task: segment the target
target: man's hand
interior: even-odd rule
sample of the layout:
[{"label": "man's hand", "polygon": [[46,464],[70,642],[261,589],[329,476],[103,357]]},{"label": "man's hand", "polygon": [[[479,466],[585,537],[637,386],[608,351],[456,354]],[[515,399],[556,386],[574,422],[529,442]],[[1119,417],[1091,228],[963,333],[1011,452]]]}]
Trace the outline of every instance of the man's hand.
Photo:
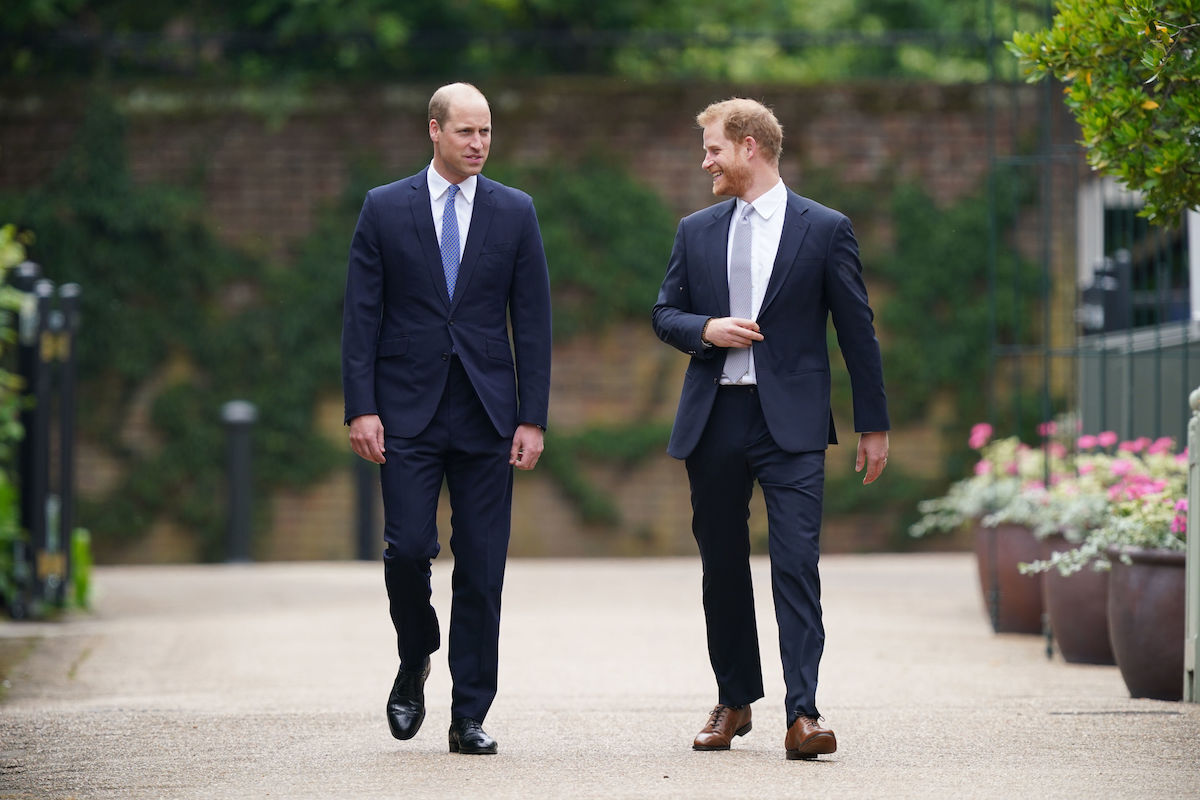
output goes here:
[{"label": "man's hand", "polygon": [[708,322],[703,338],[715,346],[729,348],[749,348],[753,342],[761,341],[765,338],[759,331],[759,325],[752,320],[730,317],[712,319]]},{"label": "man's hand", "polygon": [[855,468],[856,472],[862,471],[865,463],[867,470],[863,480],[864,486],[873,482],[880,476],[886,465],[889,447],[888,433],[884,431],[878,432],[868,432],[860,434]]},{"label": "man's hand", "polygon": [[349,435],[352,448],[356,454],[366,460],[379,464],[385,463],[384,450],[384,429],[378,414],[366,414],[353,418],[350,422],[350,431]]},{"label": "man's hand", "polygon": [[520,470],[531,470],[535,467],[544,448],[544,433],[539,427],[533,424],[520,424],[515,432],[510,453],[510,464]]}]

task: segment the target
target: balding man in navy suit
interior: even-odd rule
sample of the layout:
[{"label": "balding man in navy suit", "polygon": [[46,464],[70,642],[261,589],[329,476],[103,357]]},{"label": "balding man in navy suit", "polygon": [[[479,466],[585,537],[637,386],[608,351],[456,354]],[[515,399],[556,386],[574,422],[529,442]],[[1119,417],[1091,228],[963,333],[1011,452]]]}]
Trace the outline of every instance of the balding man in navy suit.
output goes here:
[{"label": "balding man in navy suit", "polygon": [[437,89],[429,104],[428,130],[433,146],[432,164],[418,174],[372,190],[366,196],[350,248],[343,319],[342,358],[345,416],[354,453],[380,466],[385,515],[385,580],[401,665],[386,704],[391,734],[402,740],[415,736],[425,717],[424,684],[440,640],[439,622],[430,601],[431,563],[439,551],[435,514],[444,480],[448,488],[452,514],[450,545],[454,555],[448,662],[453,683],[449,747],[452,753],[493,754],[498,745],[481,727],[496,694],[500,602],[511,519],[512,469],[533,470],[542,452],[550,383],[551,317],[548,269],[531,197],[480,175],[490,150],[492,128],[489,104],[477,88],[460,82]]},{"label": "balding man in navy suit", "polygon": [[754,100],[735,99],[711,105],[696,118],[703,130],[704,168],[713,178],[713,193],[734,198],[682,219],[653,314],[654,329],[662,340],[691,356],[667,452],[685,461],[691,489],[694,533],[703,563],[703,596],[709,654],[718,687],[718,703],[692,744],[696,750],[728,750],[733,738],[751,731],[751,703],[764,696],[749,563],[748,506],[756,479],[762,489],[767,509],[772,586],[786,689],[787,730],[784,741],[787,759],[809,759],[836,751],[835,733],[822,725],[816,702],[817,675],[824,642],[818,565],[825,449],[837,441],[830,406],[830,368],[826,340],[827,321],[832,319],[852,385],[855,429],[860,432],[856,470],[866,469],[864,484],[874,482],[887,463],[889,423],[880,357],[856,242],[848,217],[789,191],[778,174],[783,130],[770,110]]}]

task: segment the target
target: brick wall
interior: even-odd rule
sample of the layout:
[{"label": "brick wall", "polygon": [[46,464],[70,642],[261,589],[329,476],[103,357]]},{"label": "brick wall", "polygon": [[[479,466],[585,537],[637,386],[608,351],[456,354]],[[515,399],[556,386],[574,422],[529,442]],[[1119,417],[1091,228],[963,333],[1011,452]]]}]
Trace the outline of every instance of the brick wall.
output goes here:
[{"label": "brick wall", "polygon": [[[831,87],[734,86],[689,84],[644,87],[614,82],[558,80],[483,87],[493,105],[493,157],[530,162],[569,160],[597,149],[656,189],[678,216],[712,202],[709,179],[698,169],[703,154],[693,115],[711,101],[742,93],[772,104],[786,131],[781,172],[790,186],[804,194],[806,169],[834,169],[845,183],[885,190],[896,180],[918,181],[942,203],[978,187],[988,167],[989,134],[1003,148],[1022,134],[1013,127],[1033,122],[1034,94],[1022,86],[1012,90],[1030,113],[1000,115],[991,131],[986,87],[860,84]],[[258,252],[278,256],[309,230],[318,206],[343,192],[350,163],[366,154],[383,161],[380,183],[402,176],[430,157],[424,112],[431,86],[382,86],[314,89],[280,114],[268,103],[239,91],[158,85],[126,87],[120,96],[131,121],[128,140],[132,170],[139,181],[186,181],[202,170],[207,214],[221,238]],[[574,509],[542,475],[517,475],[512,552],[527,555],[692,553],[686,480],[682,466],[663,455],[631,470],[589,465],[592,478],[620,498],[623,521],[618,530],[594,530],[580,524]],[[645,320],[556,348],[550,424],[566,431],[588,423],[671,418],[686,359],[655,340]],[[41,180],[68,146],[84,103],[72,90],[0,86],[0,188],[25,188]],[[348,467],[308,491],[271,497],[275,525],[257,545],[261,559],[344,558],[353,556],[353,492]],[[894,433],[892,463],[932,475],[940,466],[935,411],[930,425]],[[144,544],[104,553],[112,560],[186,560],[192,556],[187,537],[163,523]],[[877,545],[891,520],[868,517],[830,521],[831,549],[863,549]],[[80,466],[85,490],[102,491],[110,467],[93,448],[83,447]],[[344,441],[339,397],[323,401],[317,424],[337,441]],[[844,446],[830,453],[829,469],[852,469],[853,449]],[[856,227],[860,240],[887,239],[887,230]],[[759,505],[752,524],[759,533],[766,528]],[[448,513],[439,526],[448,533]]]}]

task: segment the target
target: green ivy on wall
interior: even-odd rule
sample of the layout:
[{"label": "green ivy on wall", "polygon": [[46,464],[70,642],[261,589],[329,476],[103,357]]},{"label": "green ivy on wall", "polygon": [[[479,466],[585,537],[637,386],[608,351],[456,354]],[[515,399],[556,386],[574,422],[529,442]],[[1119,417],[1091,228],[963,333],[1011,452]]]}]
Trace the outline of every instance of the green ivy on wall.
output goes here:
[{"label": "green ivy on wall", "polygon": [[[269,497],[278,487],[304,487],[346,461],[346,452],[314,431],[315,400],[338,392],[340,369],[339,335],[346,250],[366,189],[396,178],[369,167],[356,168],[341,199],[317,214],[312,233],[296,246],[288,264],[271,264],[218,242],[203,219],[200,193],[184,187],[134,183],[124,150],[125,120],[103,99],[90,108],[69,153],[45,184],[23,195],[0,195],[0,214],[39,234],[30,257],[43,263],[52,279],[81,283],[83,327],[79,342],[81,431],[117,462],[121,479],[104,496],[83,502],[80,514],[99,542],[137,540],[156,520],[170,519],[197,534],[206,558],[221,558],[225,517],[225,432],[218,417],[221,404],[235,398],[252,401],[261,411],[253,432],[255,497]],[[642,325],[655,293],[675,222],[656,195],[596,154],[570,169],[497,165],[488,174],[530,192],[536,199],[554,287],[556,338],[565,339],[632,318]],[[635,460],[665,444],[666,431],[638,424],[599,435],[585,431],[558,437],[548,471],[589,522],[615,519],[612,502],[589,484],[579,468],[582,458]],[[268,505],[255,503],[258,530],[267,525]],[[131,436],[130,418],[141,412],[150,418]],[[624,455],[605,448],[624,442]]]},{"label": "green ivy on wall", "polygon": [[489,165],[488,176],[528,192],[534,199],[551,274],[555,338],[563,340],[602,329],[618,320],[646,321],[663,277],[677,221],[654,192],[602,155],[594,152],[577,164],[549,163],[531,166]]},{"label": "green ivy on wall", "polygon": [[[313,402],[338,374],[336,332],[340,315],[340,277],[329,266],[301,258],[289,269],[276,268],[218,242],[202,218],[199,194],[183,188],[135,184],[130,175],[124,148],[125,120],[106,102],[97,100],[89,110],[70,151],[45,184],[20,196],[0,196],[0,215],[38,234],[30,254],[56,282],[77,281],[82,287],[82,329],[78,344],[80,372],[79,420],[81,432],[103,447],[119,467],[120,481],[101,498],[82,503],[80,514],[100,542],[138,538],[158,519],[172,519],[198,534],[205,557],[219,558],[224,520],[225,433],[218,418],[221,405],[232,398],[248,399],[260,408],[260,420],[254,431],[256,495],[264,496],[281,485],[305,485],[336,464],[337,450],[313,431]],[[129,421],[137,413],[148,413],[150,425],[131,436]]]}]

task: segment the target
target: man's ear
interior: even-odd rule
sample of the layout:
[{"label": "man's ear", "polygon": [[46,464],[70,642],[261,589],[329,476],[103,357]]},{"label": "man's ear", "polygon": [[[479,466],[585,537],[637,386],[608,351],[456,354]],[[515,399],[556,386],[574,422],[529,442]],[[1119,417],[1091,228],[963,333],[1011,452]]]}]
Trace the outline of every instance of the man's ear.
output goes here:
[{"label": "man's ear", "polygon": [[429,123],[429,135],[432,142],[437,142],[440,134],[440,128],[436,119],[431,119]]},{"label": "man's ear", "polygon": [[756,154],[758,149],[757,142],[752,136],[746,136],[743,140],[742,145],[744,154],[747,159],[751,158]]}]

